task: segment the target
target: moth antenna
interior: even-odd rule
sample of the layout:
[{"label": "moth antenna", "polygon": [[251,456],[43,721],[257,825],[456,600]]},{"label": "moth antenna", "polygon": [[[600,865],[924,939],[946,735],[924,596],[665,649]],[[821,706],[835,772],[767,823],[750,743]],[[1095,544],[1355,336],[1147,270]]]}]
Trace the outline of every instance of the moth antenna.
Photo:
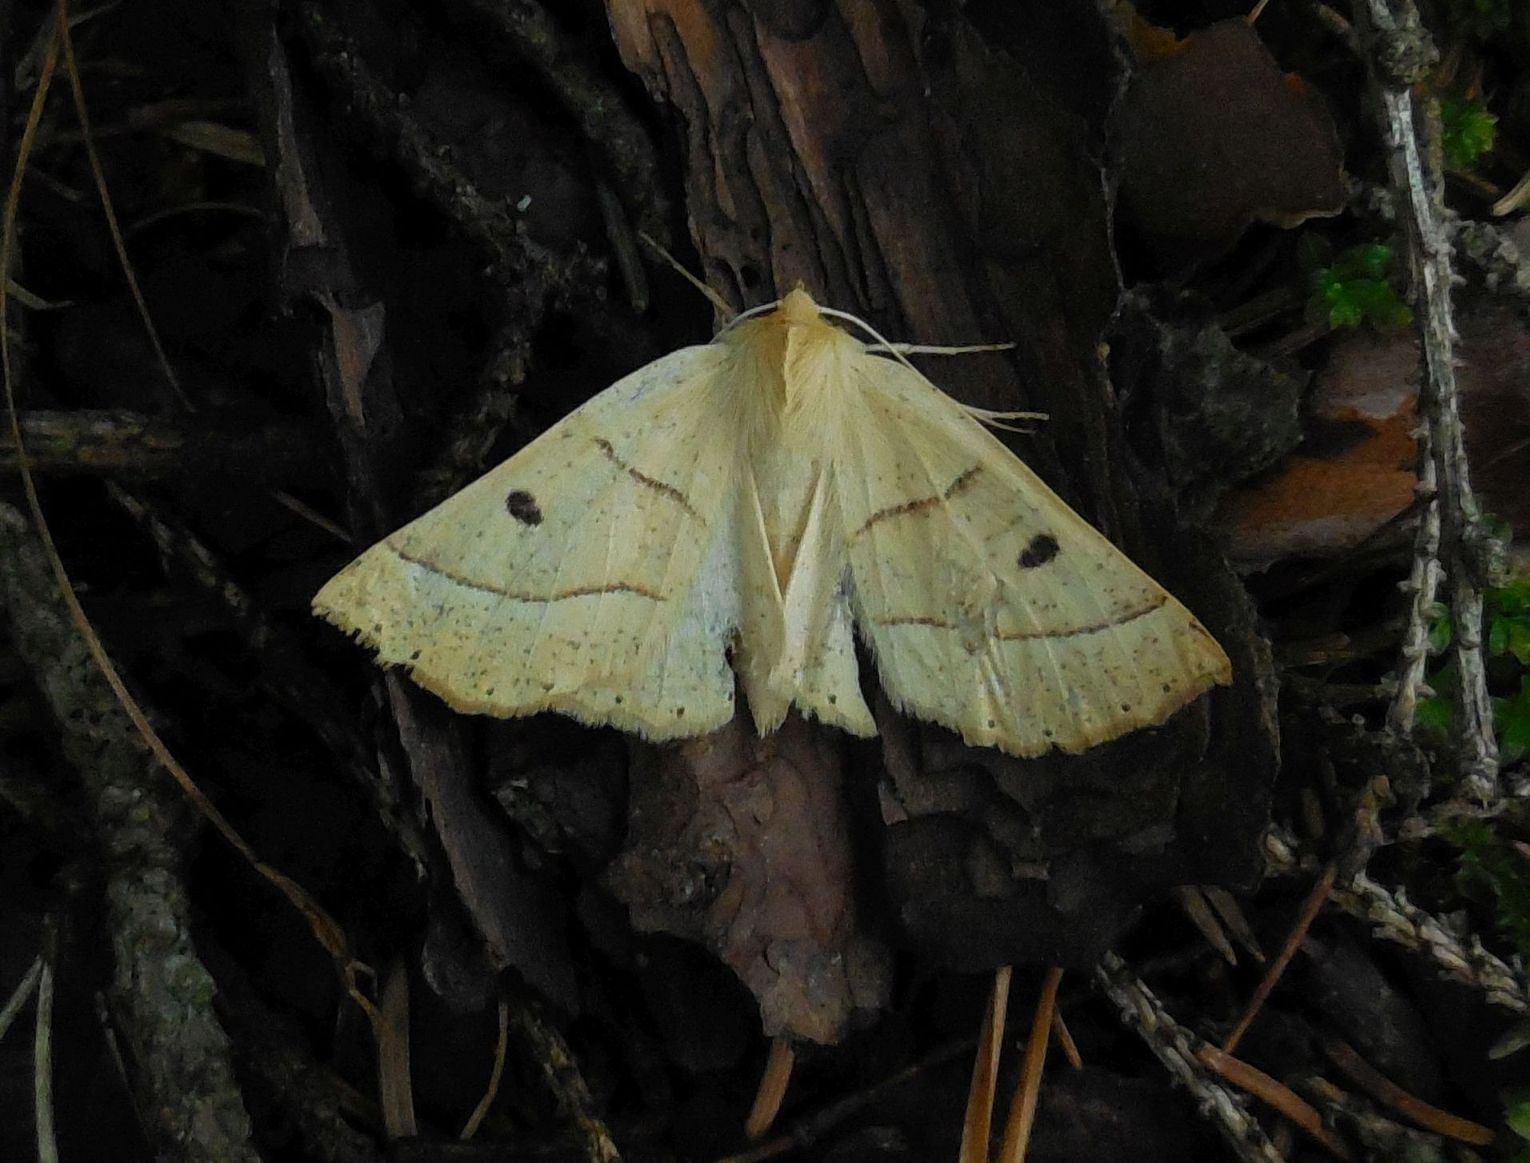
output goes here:
[{"label": "moth antenna", "polygon": [[[844,320],[861,328],[877,341],[865,349],[888,353],[931,386],[936,387],[906,358],[907,354],[951,354],[1012,349],[1017,346],[1014,342],[989,345],[970,345],[962,347],[932,347],[923,345],[891,343],[866,321],[849,313],[826,307],[819,307],[820,314]],[[1022,411],[1005,412],[979,408],[956,401],[957,405],[987,426],[1022,433],[1031,431],[1006,422],[1016,420],[1045,420],[1048,414]]]},{"label": "moth antenna", "polygon": [[1043,421],[1049,419],[1049,413],[1025,411],[995,411],[956,402],[960,408],[988,427],[1024,434],[1031,434],[1034,429],[1010,421]]},{"label": "moth antenna", "polygon": [[729,319],[717,333],[718,337],[746,319],[773,311],[781,305],[781,300],[778,299],[743,311]]},{"label": "moth antenna", "polygon": [[953,346],[925,345],[903,343],[866,345],[866,351],[881,353],[921,354],[930,355],[953,355],[997,351],[1014,350],[1018,345],[1014,342]]},{"label": "moth antenna", "polygon": [[639,239],[646,244],[698,291],[716,308],[728,325],[737,321],[733,307],[715,291],[694,275],[654,238],[644,231],[638,232]]}]

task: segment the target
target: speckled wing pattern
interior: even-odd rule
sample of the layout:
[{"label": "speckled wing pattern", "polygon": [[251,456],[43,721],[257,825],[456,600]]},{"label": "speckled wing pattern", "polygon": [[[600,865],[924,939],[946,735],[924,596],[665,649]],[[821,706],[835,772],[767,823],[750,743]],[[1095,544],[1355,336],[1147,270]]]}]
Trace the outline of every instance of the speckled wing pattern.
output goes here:
[{"label": "speckled wing pattern", "polygon": [[1053,748],[1073,753],[1164,719],[1214,684],[1230,681],[1230,665],[1223,651],[1189,611],[1065,504],[968,412],[911,369],[887,359],[866,355],[867,365],[846,400],[842,460],[836,465],[856,623],[875,656],[882,686],[895,706],[958,731],[967,742],[1030,757]]},{"label": "speckled wing pattern", "polygon": [[701,734],[725,724],[733,714],[734,680],[726,655],[740,615],[733,497],[739,451],[727,425],[718,423],[717,377],[729,360],[723,347],[708,345],[678,350],[621,380],[488,474],[365,552],[324,586],[314,600],[315,611],[376,649],[379,663],[406,667],[412,678],[460,711],[512,716],[548,710],[658,738]]}]

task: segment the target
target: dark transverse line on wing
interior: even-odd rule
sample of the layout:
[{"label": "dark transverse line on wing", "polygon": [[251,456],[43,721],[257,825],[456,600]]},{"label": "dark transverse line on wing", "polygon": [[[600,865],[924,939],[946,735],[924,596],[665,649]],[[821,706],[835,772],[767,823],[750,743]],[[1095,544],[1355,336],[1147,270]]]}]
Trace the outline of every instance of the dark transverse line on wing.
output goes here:
[{"label": "dark transverse line on wing", "polygon": [[853,538],[861,537],[873,526],[883,520],[911,514],[927,510],[950,499],[965,489],[981,471],[981,465],[974,465],[964,471],[940,494],[918,499],[882,509],[872,513],[854,533]]},{"label": "dark transverse line on wing", "polygon": [[604,438],[597,437],[594,442],[611,462],[626,472],[631,478],[669,498],[681,506],[689,516],[706,526],[706,522],[695,510],[684,493],[674,486],[647,475],[629,464],[616,453],[612,444]]},{"label": "dark transverse line on wing", "polygon": [[628,593],[657,602],[666,601],[663,595],[643,587],[621,582],[575,588],[547,594],[518,593],[464,577],[427,560],[412,555],[388,541],[387,546],[403,560],[469,589],[527,603],[550,603],[580,597],[611,593]]},{"label": "dark transverse line on wing", "polygon": [[[549,603],[580,597],[611,593],[628,593],[657,602],[665,601],[664,596],[644,587],[620,582],[597,586],[580,587],[548,594],[518,593],[472,580],[424,559],[412,555],[390,542],[385,542],[390,550],[403,560],[469,589],[528,603]],[[1167,597],[1162,594],[1144,607],[1127,613],[1119,618],[1058,633],[1035,632],[1003,633],[994,636],[1001,641],[1068,638],[1086,635],[1121,626],[1154,612],[1165,604]],[[935,617],[910,615],[876,620],[876,625],[883,627],[921,625],[948,630],[958,629],[954,624]]]},{"label": "dark transverse line on wing", "polygon": [[[1140,609],[1130,611],[1118,618],[1061,632],[1022,632],[1000,633],[993,636],[1000,641],[1018,641],[1044,639],[1062,639],[1088,635],[1119,627],[1152,613],[1162,607],[1167,600],[1167,595],[1161,595]],[[875,624],[880,627],[911,626],[925,626],[952,631],[959,629],[956,625],[943,619],[930,616],[909,615],[875,620]]]}]

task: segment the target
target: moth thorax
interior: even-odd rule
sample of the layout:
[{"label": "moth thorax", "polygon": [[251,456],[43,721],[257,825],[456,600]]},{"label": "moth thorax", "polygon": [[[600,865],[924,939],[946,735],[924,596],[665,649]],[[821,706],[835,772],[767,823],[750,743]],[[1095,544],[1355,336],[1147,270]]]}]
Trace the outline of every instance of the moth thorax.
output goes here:
[{"label": "moth thorax", "polygon": [[844,405],[840,395],[849,377],[846,356],[860,346],[845,333],[815,318],[811,324],[792,327],[789,332],[782,369],[782,403],[786,417],[791,421],[818,422],[831,419],[825,412]]}]

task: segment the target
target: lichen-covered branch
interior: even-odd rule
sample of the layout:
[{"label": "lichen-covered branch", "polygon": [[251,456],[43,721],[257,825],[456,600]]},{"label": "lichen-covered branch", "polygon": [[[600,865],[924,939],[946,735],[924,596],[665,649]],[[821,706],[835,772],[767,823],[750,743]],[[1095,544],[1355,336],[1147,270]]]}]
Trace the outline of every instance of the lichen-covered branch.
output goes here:
[{"label": "lichen-covered branch", "polygon": [[[1439,974],[1477,991],[1492,1005],[1530,1015],[1530,986],[1523,972],[1486,950],[1474,935],[1463,940],[1436,917],[1408,901],[1404,892],[1388,889],[1361,872],[1334,887],[1330,895],[1331,903],[1367,925],[1372,935],[1401,946],[1431,961]],[[1273,828],[1264,841],[1267,867],[1271,875],[1291,875],[1301,871],[1304,863],[1293,840]]]},{"label": "lichen-covered branch", "polygon": [[1095,970],[1096,983],[1118,1008],[1125,1022],[1135,1028],[1175,1081],[1187,1089],[1203,1113],[1212,1119],[1237,1157],[1250,1163],[1283,1163],[1284,1158],[1236,1093],[1204,1068],[1196,1056],[1204,1041],[1187,1028],[1174,1021],[1150,989],[1114,953],[1107,953]]},{"label": "lichen-covered branch", "polygon": [[1416,494],[1425,502],[1415,537],[1414,554],[1409,576],[1400,586],[1410,597],[1409,615],[1400,649],[1399,672],[1387,714],[1387,725],[1394,732],[1407,737],[1413,731],[1419,695],[1423,688],[1429,653],[1430,624],[1442,574],[1439,557],[1440,539],[1440,506],[1436,495],[1434,466],[1427,449],[1430,444],[1427,429],[1422,429],[1419,438],[1422,451]]},{"label": "lichen-covered branch", "polygon": [[[1398,220],[1406,237],[1424,359],[1419,405],[1429,432],[1420,449],[1433,473],[1440,523],[1440,539],[1455,629],[1454,654],[1459,674],[1456,708],[1462,794],[1486,803],[1498,798],[1498,758],[1481,644],[1482,590],[1486,583],[1490,543],[1471,486],[1458,406],[1451,297],[1452,263],[1438,176],[1427,163],[1420,137],[1419,100],[1414,87],[1433,61],[1433,50],[1411,0],[1367,0],[1356,9],[1388,150]],[[1392,720],[1408,727],[1405,703],[1415,695],[1420,668],[1406,654],[1416,647],[1417,626],[1408,633]],[[1431,558],[1429,521],[1422,522],[1415,551],[1420,558]]]},{"label": "lichen-covered branch", "polygon": [[132,1059],[132,1076],[158,1158],[171,1162],[259,1163],[231,1061],[228,1040],[211,1007],[216,985],[197,956],[190,932],[191,910],[181,872],[184,856],[176,840],[188,836],[188,810],[177,789],[150,754],[94,662],[63,605],[41,547],[18,512],[0,506],[0,583],[18,653],[30,666],[60,726],[64,753],[79,772],[95,825],[105,876],[106,917],[115,964],[109,1000]]}]

